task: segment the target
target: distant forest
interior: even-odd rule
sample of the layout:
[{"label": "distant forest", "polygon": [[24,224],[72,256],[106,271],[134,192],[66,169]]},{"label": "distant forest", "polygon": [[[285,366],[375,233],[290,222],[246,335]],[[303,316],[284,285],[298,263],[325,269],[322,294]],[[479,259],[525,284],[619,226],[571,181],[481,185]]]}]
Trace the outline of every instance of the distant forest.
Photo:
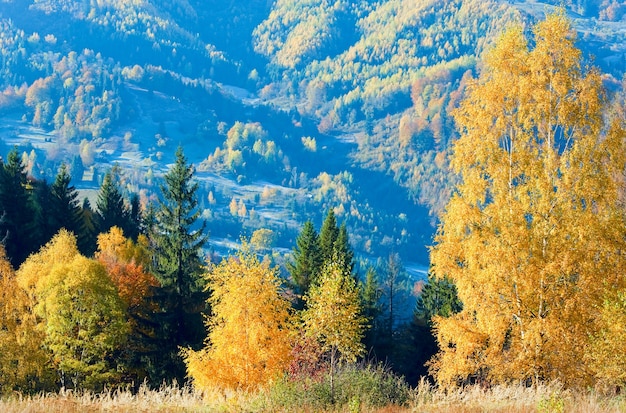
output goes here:
[{"label": "distant forest", "polygon": [[[188,0],[140,2],[36,0],[29,2],[6,0],[0,3],[1,27],[0,112],[6,122],[1,131],[5,155],[16,145],[31,177],[51,181],[64,161],[76,187],[94,202],[94,193],[111,167],[119,164],[122,190],[127,198],[136,192],[143,207],[155,200],[154,189],[179,143],[185,147],[198,172],[201,209],[212,239],[209,245],[223,253],[223,246],[264,227],[273,231],[276,251],[292,246],[302,224],[309,218],[320,225],[326,210],[331,209],[347,224],[357,256],[371,262],[390,253],[399,253],[403,260],[425,268],[428,264],[427,252],[436,224],[457,179],[449,170],[449,146],[457,137],[451,113],[458,105],[471,78],[478,75],[480,57],[509,24],[529,24],[556,2],[365,0],[313,3],[306,1],[201,2]],[[618,84],[624,70],[624,33],[614,25],[625,15],[623,2],[606,1],[572,1],[566,7],[578,32],[581,49],[603,69],[608,86]]]}]

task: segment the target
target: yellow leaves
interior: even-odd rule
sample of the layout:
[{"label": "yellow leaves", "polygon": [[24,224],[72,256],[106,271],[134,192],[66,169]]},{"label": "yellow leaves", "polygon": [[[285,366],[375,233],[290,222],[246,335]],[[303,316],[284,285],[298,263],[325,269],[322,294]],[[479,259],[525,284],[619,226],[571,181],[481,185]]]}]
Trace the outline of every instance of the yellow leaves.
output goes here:
[{"label": "yellow leaves", "polygon": [[586,356],[588,360],[595,370],[597,378],[604,384],[616,386],[623,386],[626,382],[626,347],[623,345],[626,341],[626,292],[621,291],[611,297],[607,298],[600,309],[600,320],[601,328],[593,337],[591,343],[591,350]]},{"label": "yellow leaves", "polygon": [[71,262],[79,253],[76,243],[76,239],[74,235],[63,228],[59,233],[38,252],[31,255],[20,267],[18,271],[18,282],[22,288],[28,291],[35,289],[44,276],[50,272],[54,264]]},{"label": "yellow leaves", "polygon": [[559,379],[568,385],[588,384],[593,374],[583,359],[589,333],[597,328],[595,304],[602,299],[605,286],[621,284],[626,262],[619,252],[625,249],[623,235],[626,222],[619,198],[620,177],[626,166],[623,155],[624,133],[603,123],[606,107],[600,78],[595,71],[583,72],[568,21],[560,14],[550,16],[535,28],[535,46],[531,51],[519,27],[506,33],[487,56],[484,70],[455,114],[462,135],[455,144],[451,163],[462,179],[444,214],[431,255],[433,270],[438,277],[447,276],[455,283],[464,306],[463,312],[448,320],[439,319],[435,322],[442,349],[433,364],[439,382],[452,384],[478,374],[490,381]]},{"label": "yellow leaves", "polygon": [[318,284],[312,286],[307,297],[307,307],[303,315],[304,327],[307,335],[318,340],[323,350],[328,351],[338,351],[341,359],[352,362],[364,353],[365,349],[361,341],[365,330],[366,320],[361,313],[360,300],[356,282],[352,276],[346,272],[345,265],[334,258],[325,264]]},{"label": "yellow leaves", "polygon": [[115,369],[109,365],[111,353],[125,340],[128,330],[124,305],[119,297],[116,289],[102,264],[80,255],[76,247],[76,238],[69,232],[62,230],[38,252],[30,256],[19,269],[17,279],[19,284],[28,291],[30,299],[29,315],[37,315],[37,325],[33,329],[34,337],[42,333],[43,347],[51,351],[54,366],[60,373],[59,379],[63,381],[66,373],[73,381],[62,385],[84,386],[88,388],[99,388],[114,375]]},{"label": "yellow leaves", "polygon": [[35,319],[30,313],[29,300],[24,290],[19,287],[16,280],[15,273],[6,256],[4,247],[0,246],[0,394],[14,389],[31,390],[36,390],[28,380],[33,377],[40,377],[41,383],[45,383],[46,377],[43,371],[47,356],[40,347],[42,340],[41,335],[34,331]]},{"label": "yellow leaves", "polygon": [[209,333],[206,347],[199,351],[186,350],[183,352],[189,376],[194,380],[194,385],[199,388],[213,387],[251,390],[267,385],[285,370],[290,358],[290,325],[289,302],[281,296],[280,282],[276,269],[271,269],[267,263],[261,263],[250,251],[244,251],[233,257],[224,260],[207,274],[211,295],[209,299],[212,310],[212,315],[207,322]]}]

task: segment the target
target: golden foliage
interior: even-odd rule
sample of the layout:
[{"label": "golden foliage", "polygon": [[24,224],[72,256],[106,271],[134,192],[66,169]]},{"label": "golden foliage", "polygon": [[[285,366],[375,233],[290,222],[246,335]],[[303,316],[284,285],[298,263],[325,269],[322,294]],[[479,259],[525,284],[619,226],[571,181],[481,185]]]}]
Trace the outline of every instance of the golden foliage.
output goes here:
[{"label": "golden foliage", "polygon": [[188,373],[197,388],[207,389],[212,387],[251,390],[266,386],[286,370],[290,357],[290,303],[281,296],[280,281],[276,269],[272,268],[266,263],[260,263],[255,255],[246,248],[236,256],[225,259],[207,274],[211,296],[209,300],[213,313],[206,323],[209,330],[206,347],[199,351],[185,350],[184,355]]},{"label": "golden foliage", "polygon": [[78,253],[75,236],[62,229],[55,237],[38,252],[30,256],[19,269],[17,280],[29,293],[32,314],[36,315],[37,323],[34,329],[35,334],[43,334],[43,348],[51,351],[53,365],[58,372],[61,386],[83,386],[87,388],[98,388],[115,377],[116,373],[112,363],[112,354],[126,338],[128,327],[125,318],[125,307],[103,265],[96,261],[84,257]]},{"label": "golden foliage", "polygon": [[[0,394],[12,390],[40,390],[38,386],[44,386],[48,377],[44,368],[48,357],[41,347],[44,337],[34,329],[36,321],[30,310],[31,303],[25,291],[21,289],[17,283],[15,272],[8,261],[4,247],[0,245]],[[35,378],[39,377],[38,384]]]},{"label": "golden foliage", "polygon": [[53,238],[36,253],[33,254],[22,264],[17,272],[17,278],[20,286],[32,295],[38,284],[51,270],[55,264],[68,263],[72,261],[79,253],[76,242],[76,237],[70,232],[62,228]]},{"label": "golden foliage", "polygon": [[355,280],[349,272],[345,264],[334,258],[324,264],[318,283],[312,286],[306,299],[308,308],[303,313],[304,326],[307,336],[317,339],[321,346],[323,351],[330,351],[332,356],[338,353],[339,358],[352,363],[365,352],[365,348],[362,342],[366,324],[366,319],[362,314],[359,292]]},{"label": "golden foliage", "polygon": [[592,339],[590,351],[586,356],[586,358],[596,372],[596,377],[603,383],[608,385],[623,386],[626,382],[626,348],[624,344],[626,341],[626,294],[623,290],[616,294],[614,298],[606,300],[600,310],[600,330],[596,333]]},{"label": "golden foliage", "polygon": [[559,380],[570,386],[590,384],[595,373],[584,357],[590,335],[597,327],[597,304],[602,302],[605,289],[624,285],[624,233],[626,229],[617,176],[625,170],[624,130],[617,124],[605,125],[606,100],[599,73],[581,69],[580,52],[574,46],[575,39],[567,19],[561,14],[554,14],[534,27],[535,46],[530,50],[521,28],[514,28],[505,33],[486,57],[484,70],[480,78],[470,85],[467,96],[455,114],[462,136],[454,146],[451,164],[462,180],[444,212],[431,256],[434,273],[439,277],[448,276],[456,285],[464,307],[462,312],[447,319],[435,319],[436,334],[441,350],[431,364],[439,382],[447,385],[474,379],[502,382],[517,380]]}]

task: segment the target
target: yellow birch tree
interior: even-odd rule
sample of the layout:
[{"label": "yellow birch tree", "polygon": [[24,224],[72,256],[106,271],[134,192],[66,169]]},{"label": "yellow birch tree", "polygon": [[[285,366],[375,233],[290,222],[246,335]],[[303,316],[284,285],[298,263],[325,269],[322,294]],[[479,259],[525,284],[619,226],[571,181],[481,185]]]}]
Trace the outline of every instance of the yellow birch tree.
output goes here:
[{"label": "yellow birch tree", "polygon": [[20,391],[31,391],[46,390],[51,383],[52,376],[47,364],[48,358],[42,347],[43,343],[43,335],[35,330],[36,320],[31,311],[31,303],[25,291],[19,287],[16,278],[15,272],[7,258],[4,247],[0,244],[0,394],[15,390]]},{"label": "yellow birch tree", "polygon": [[76,237],[68,231],[62,230],[38,252],[31,255],[19,268],[17,278],[18,283],[26,291],[32,305],[31,310],[36,319],[35,334],[43,334],[43,347],[49,351],[51,363],[57,371],[59,385],[77,388],[102,389],[103,385],[116,379],[117,375],[113,352],[120,347],[127,337],[128,329],[124,304],[103,265],[79,254],[76,244]]},{"label": "yellow birch tree", "polygon": [[306,297],[307,307],[302,316],[306,335],[318,341],[323,352],[328,352],[330,359],[330,377],[331,399],[334,399],[334,375],[339,362],[353,362],[366,351],[362,340],[365,332],[367,320],[362,313],[361,302],[356,281],[342,259],[336,255],[324,264],[318,282],[311,287]]},{"label": "yellow birch tree", "polygon": [[574,47],[575,35],[562,12],[551,15],[534,27],[532,48],[520,27],[508,30],[486,56],[481,76],[471,84],[455,116],[462,137],[454,144],[451,165],[461,180],[442,217],[431,253],[432,270],[437,277],[447,277],[456,284],[464,310],[449,318],[436,318],[434,324],[440,351],[431,362],[431,368],[440,384],[451,385],[474,379],[498,383],[519,380],[534,382],[557,379],[569,386],[582,386],[593,382],[594,371],[584,357],[590,336],[597,328],[598,308],[607,289],[623,286],[626,267],[624,237],[625,230],[624,209],[619,199],[621,177],[625,166],[624,131],[620,123],[607,121],[607,100],[599,72],[581,67],[581,52]]},{"label": "yellow birch tree", "polygon": [[207,274],[208,286],[211,295],[208,301],[211,305],[212,313],[206,324],[209,332],[205,347],[199,351],[187,350],[183,352],[188,373],[197,388],[203,389],[210,388],[254,390],[267,385],[285,371],[290,359],[291,349],[291,335],[290,304],[281,294],[280,281],[276,269],[258,261],[257,257],[245,245],[243,250],[236,256],[225,259]]}]

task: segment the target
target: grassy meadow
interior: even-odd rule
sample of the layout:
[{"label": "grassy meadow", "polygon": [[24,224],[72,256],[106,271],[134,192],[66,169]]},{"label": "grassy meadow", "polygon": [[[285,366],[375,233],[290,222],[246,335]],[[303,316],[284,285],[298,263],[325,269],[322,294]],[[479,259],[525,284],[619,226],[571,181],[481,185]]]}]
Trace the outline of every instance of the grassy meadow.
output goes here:
[{"label": "grassy meadow", "polygon": [[106,391],[102,393],[77,393],[69,391],[31,396],[15,394],[6,396],[0,400],[0,411],[9,413],[20,412],[70,413],[77,412],[382,412],[386,413],[405,412],[461,413],[480,412],[520,412],[529,413],[578,412],[583,413],[626,412],[626,396],[605,396],[592,391],[579,393],[564,389],[559,384],[541,385],[533,389],[519,385],[499,386],[487,389],[475,385],[451,391],[440,390],[423,381],[415,388],[407,390],[400,401],[391,399],[387,401],[371,399],[371,390],[361,388],[362,394],[354,393],[354,389],[338,388],[335,403],[330,403],[323,388],[308,387],[305,383],[292,384],[280,383],[267,390],[254,393],[231,391],[220,391],[198,392],[189,387],[165,386],[155,391],[142,386],[136,394],[126,390]]}]

